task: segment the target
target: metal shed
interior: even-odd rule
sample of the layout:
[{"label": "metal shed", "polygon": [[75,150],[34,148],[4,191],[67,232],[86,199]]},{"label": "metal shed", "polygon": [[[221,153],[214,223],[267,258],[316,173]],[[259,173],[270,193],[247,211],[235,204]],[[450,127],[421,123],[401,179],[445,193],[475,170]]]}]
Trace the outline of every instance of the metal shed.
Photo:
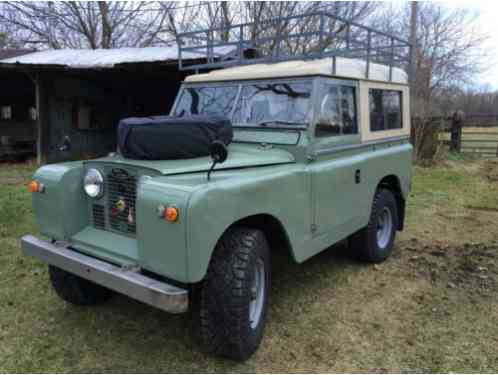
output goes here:
[{"label": "metal shed", "polygon": [[[176,45],[164,47],[130,48],[103,50],[52,50],[32,53],[0,61],[0,75],[5,78],[0,83],[0,92],[9,92],[22,85],[25,98],[32,98],[35,110],[30,113],[35,125],[37,161],[41,164],[74,159],[98,157],[116,149],[116,127],[120,119],[126,117],[168,114],[180,84],[187,73],[177,70],[178,49]],[[202,54],[193,53],[185,58],[195,60],[202,60]],[[60,150],[66,139],[70,140],[71,147],[67,150]],[[18,127],[26,126],[19,122]]]}]

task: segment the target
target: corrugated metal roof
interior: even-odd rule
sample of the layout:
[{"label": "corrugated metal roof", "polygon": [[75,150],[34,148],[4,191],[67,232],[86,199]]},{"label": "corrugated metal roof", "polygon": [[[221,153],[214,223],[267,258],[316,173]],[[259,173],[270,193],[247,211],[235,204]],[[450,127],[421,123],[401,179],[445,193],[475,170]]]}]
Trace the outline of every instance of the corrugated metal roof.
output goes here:
[{"label": "corrugated metal roof", "polygon": [[[42,51],[7,59],[0,62],[1,65],[14,64],[40,66],[57,66],[75,69],[93,69],[112,68],[119,64],[149,63],[174,61],[178,60],[178,49],[176,44],[171,46],[163,47],[128,48],[110,49],[67,49]],[[202,59],[204,55],[197,53],[188,53],[182,58],[189,59]]]}]

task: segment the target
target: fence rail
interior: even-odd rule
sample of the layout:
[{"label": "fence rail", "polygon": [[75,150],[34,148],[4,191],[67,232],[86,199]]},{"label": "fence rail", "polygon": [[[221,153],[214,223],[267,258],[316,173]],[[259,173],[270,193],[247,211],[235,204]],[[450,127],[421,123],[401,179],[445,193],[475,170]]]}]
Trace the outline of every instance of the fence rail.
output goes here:
[{"label": "fence rail", "polygon": [[[481,156],[488,156],[498,157],[498,116],[492,115],[484,115],[474,114],[464,118],[457,116],[449,118],[432,118],[433,124],[440,127],[440,133],[446,138],[448,133],[450,139],[443,139],[442,142],[449,147],[450,151],[461,153],[468,153],[477,154]],[[489,131],[494,128],[497,131]],[[483,129],[481,132],[477,129]]]}]

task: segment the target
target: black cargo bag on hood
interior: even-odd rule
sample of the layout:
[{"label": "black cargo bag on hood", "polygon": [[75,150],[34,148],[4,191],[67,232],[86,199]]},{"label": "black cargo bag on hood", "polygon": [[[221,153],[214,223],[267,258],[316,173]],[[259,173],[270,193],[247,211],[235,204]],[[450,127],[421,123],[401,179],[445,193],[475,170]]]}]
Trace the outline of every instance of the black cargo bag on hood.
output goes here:
[{"label": "black cargo bag on hood", "polygon": [[182,117],[158,116],[143,118],[128,118],[120,121],[118,129],[118,143],[121,154],[125,157],[130,159],[153,160],[185,159],[206,156],[210,155],[210,146],[213,141],[220,140],[227,146],[233,139],[233,133],[231,121],[227,118],[222,116],[213,116],[194,115]]}]

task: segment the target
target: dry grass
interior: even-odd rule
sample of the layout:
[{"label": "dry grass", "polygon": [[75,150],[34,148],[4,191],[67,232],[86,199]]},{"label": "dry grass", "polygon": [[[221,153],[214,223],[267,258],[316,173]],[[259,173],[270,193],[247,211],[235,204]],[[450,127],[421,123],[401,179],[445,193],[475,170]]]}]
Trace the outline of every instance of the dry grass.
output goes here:
[{"label": "dry grass", "polygon": [[346,248],[340,245],[299,266],[284,258],[274,258],[274,279],[268,325],[262,347],[252,359],[242,364],[211,357],[200,352],[188,333],[188,316],[170,316],[124,297],[117,297],[108,304],[93,308],[80,308],[66,304],[56,297],[49,284],[45,264],[21,256],[18,240],[22,234],[36,232],[29,195],[24,187],[32,170],[29,166],[0,166],[0,372],[330,372],[369,372],[376,371],[399,372],[498,372],[498,236],[496,225],[498,218],[498,185],[491,170],[498,174],[498,165],[474,160],[454,160],[430,169],[416,168],[413,191],[408,208],[407,227],[398,240],[395,253],[386,263],[376,266],[357,263],[348,256]]}]

